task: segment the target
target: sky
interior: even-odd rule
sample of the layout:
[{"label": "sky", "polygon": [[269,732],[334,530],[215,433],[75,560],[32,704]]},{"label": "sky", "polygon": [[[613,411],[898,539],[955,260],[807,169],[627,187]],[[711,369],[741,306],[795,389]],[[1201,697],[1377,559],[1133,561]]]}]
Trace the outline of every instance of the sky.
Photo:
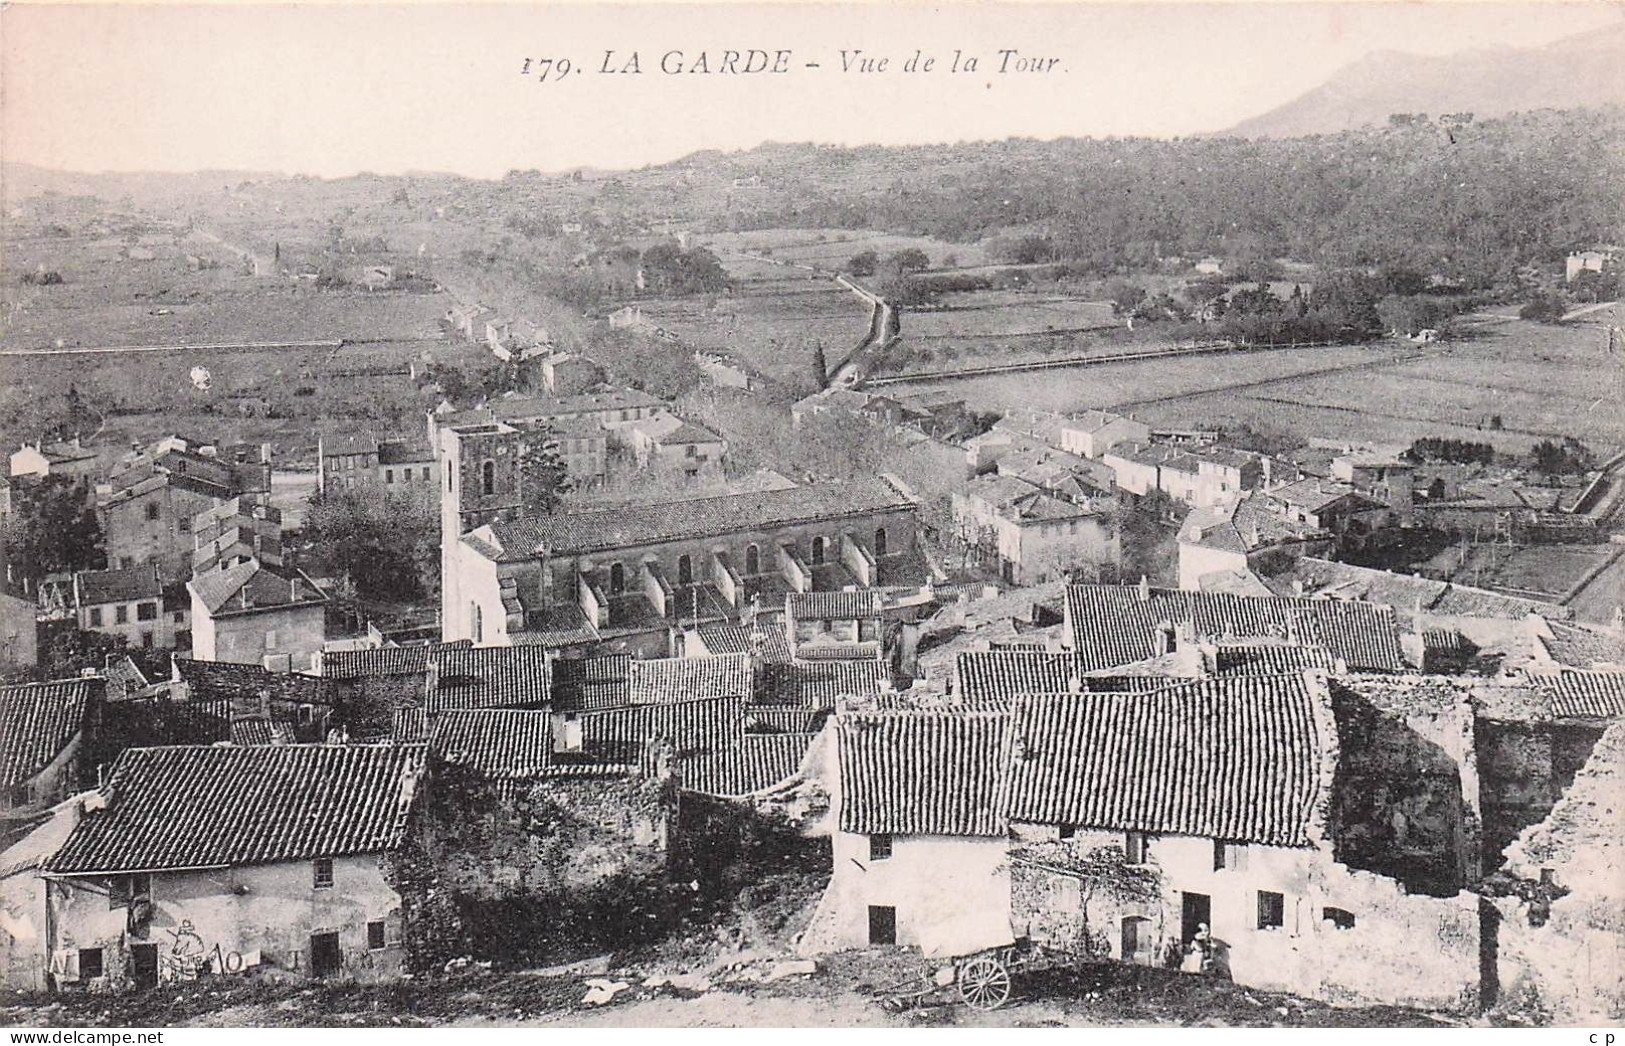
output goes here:
[{"label": "sky", "polygon": [[[1317,86],[1337,68],[1379,49],[1431,54],[1483,48],[1537,45],[1620,22],[1623,8],[1605,3],[1364,3],[806,4],[482,5],[423,2],[414,4],[132,5],[13,4],[0,11],[0,157],[74,171],[253,170],[337,177],[360,172],[439,171],[494,178],[512,169],[628,168],[670,160],[700,149],[744,150],[765,141],[890,145],[1026,137],[1134,135],[1168,137],[1223,129]],[[726,50],[787,54],[784,74],[689,73],[702,52],[714,71]],[[842,71],[841,50],[889,60],[883,72]],[[1012,50],[1048,71],[999,71],[1000,50]],[[980,58],[975,72],[951,71],[954,50]],[[601,72],[606,50],[616,71],[636,52],[641,73]],[[930,72],[902,68],[916,50],[936,61]],[[661,72],[662,55],[681,51],[681,73]],[[553,79],[561,57],[582,71]],[[554,59],[548,80],[536,77],[544,59]]]}]

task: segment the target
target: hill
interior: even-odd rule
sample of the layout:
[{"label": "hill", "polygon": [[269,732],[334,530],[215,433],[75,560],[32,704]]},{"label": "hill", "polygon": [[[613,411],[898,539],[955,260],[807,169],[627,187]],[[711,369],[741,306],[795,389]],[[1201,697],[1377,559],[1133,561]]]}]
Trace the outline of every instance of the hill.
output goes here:
[{"label": "hill", "polygon": [[1480,118],[1538,109],[1625,104],[1625,28],[1624,24],[1607,30],[1571,37],[1538,48],[1478,50],[1443,56],[1427,56],[1392,51],[1376,52],[1334,73],[1324,84],[1277,108],[1247,120],[1221,133],[1227,137],[1282,138],[1332,133],[1385,124],[1390,114],[1420,112],[1433,114],[1469,112]]}]

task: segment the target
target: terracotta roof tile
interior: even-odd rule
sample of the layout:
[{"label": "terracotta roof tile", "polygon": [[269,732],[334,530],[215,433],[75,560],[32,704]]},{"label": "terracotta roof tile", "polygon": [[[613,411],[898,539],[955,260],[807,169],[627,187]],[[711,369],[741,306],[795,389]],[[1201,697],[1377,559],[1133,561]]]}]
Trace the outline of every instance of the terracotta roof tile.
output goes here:
[{"label": "terracotta roof tile", "polygon": [[750,655],[729,654],[710,657],[633,660],[628,667],[628,699],[633,704],[665,703],[723,697],[749,699],[754,693],[754,677]]},{"label": "terracotta roof tile", "polygon": [[815,620],[855,620],[882,616],[884,601],[884,594],[877,589],[854,589],[838,591],[806,592],[792,592],[786,594],[786,614],[798,621]]},{"label": "terracotta roof tile", "polygon": [[436,652],[451,647],[472,647],[472,641],[462,640],[449,644],[433,644],[360,650],[324,652],[322,656],[323,676],[335,679],[351,679],[374,676],[421,674],[425,671],[428,658]]},{"label": "terracotta roof tile", "polygon": [[101,697],[104,685],[100,679],[78,679],[0,687],[0,788],[8,790],[30,780],[52,762],[81,731],[90,705]]},{"label": "terracotta roof tile", "polygon": [[836,715],[840,787],[839,827],[843,832],[991,836],[1003,834],[1007,823],[998,808],[1000,762],[1010,716],[1003,713],[853,712]]},{"label": "terracotta roof tile", "polygon": [[739,797],[762,791],[796,776],[815,734],[808,733],[746,734],[736,746],[721,752],[690,756],[676,761],[674,767],[684,790],[723,797]]},{"label": "terracotta roof tile", "polygon": [[670,741],[677,755],[724,750],[736,744],[743,735],[743,700],[731,697],[635,705],[622,708],[580,712],[583,752],[599,760],[626,763],[639,761],[647,743],[657,737]]},{"label": "terracotta roof tile", "polygon": [[[1312,684],[1302,675],[1205,680],[1154,692],[1134,694],[1028,695],[1014,700],[1004,812],[1010,821],[1192,835],[1289,846],[1310,845],[1329,756],[1330,706],[1323,682]],[[1324,714],[1317,713],[1316,701],[1325,702]]]},{"label": "terracotta roof tile", "polygon": [[400,843],[424,762],[425,749],[418,745],[339,746],[288,745],[256,747],[214,746],[129,749],[118,758],[106,786],[107,808],[87,813],[48,866],[54,872],[77,874],[247,865],[390,851]]},{"label": "terracotta roof tile", "polygon": [[629,655],[614,654],[588,658],[561,658],[553,664],[553,707],[560,712],[625,706],[630,703],[628,679],[632,659]]},{"label": "terracotta roof tile", "polygon": [[954,665],[954,695],[968,705],[984,706],[991,699],[1007,699],[1020,693],[1063,692],[1072,689],[1073,682],[1079,675],[1076,658],[1069,653],[1051,653],[1040,649],[1028,650],[1004,649],[981,651],[967,651],[959,654]]},{"label": "terracotta roof tile", "polygon": [[837,698],[844,696],[866,696],[876,693],[882,683],[890,681],[890,670],[888,664],[869,657],[863,660],[802,661],[766,665],[767,701],[803,708],[834,708]]},{"label": "terracotta roof tile", "polygon": [[1525,672],[1526,678],[1551,695],[1553,714],[1559,717],[1614,717],[1625,716],[1625,671],[1600,671],[1565,670],[1554,672]]},{"label": "terracotta roof tile", "polygon": [[529,778],[553,763],[553,736],[550,712],[544,711],[496,709],[446,711],[435,718],[429,748],[431,757],[448,764],[467,768],[487,777],[517,779]]}]

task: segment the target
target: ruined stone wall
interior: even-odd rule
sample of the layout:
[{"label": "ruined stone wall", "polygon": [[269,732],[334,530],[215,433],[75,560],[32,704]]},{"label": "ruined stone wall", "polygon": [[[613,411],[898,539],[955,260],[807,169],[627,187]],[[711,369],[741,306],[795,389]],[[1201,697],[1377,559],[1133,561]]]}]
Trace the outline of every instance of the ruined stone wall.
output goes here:
[{"label": "ruined stone wall", "polygon": [[428,970],[460,956],[507,961],[541,961],[631,943],[665,926],[674,893],[668,866],[678,803],[669,778],[590,776],[545,778],[526,783],[489,782],[471,773],[437,765],[409,841],[396,864],[395,882],[403,897],[412,967]]},{"label": "ruined stone wall", "polygon": [[1602,727],[1578,724],[1506,721],[1480,718],[1476,729],[1484,820],[1484,869],[1487,874],[1500,866],[1502,852],[1522,830],[1543,820],[1586,762],[1602,733]]},{"label": "ruined stone wall", "polygon": [[1533,1021],[1564,1026],[1593,1026],[1618,1023],[1625,1015],[1625,916],[1616,899],[1588,892],[1569,895],[1551,902],[1548,910],[1516,897],[1500,897],[1492,901],[1499,916],[1495,958],[1498,987],[1497,1010]]}]

